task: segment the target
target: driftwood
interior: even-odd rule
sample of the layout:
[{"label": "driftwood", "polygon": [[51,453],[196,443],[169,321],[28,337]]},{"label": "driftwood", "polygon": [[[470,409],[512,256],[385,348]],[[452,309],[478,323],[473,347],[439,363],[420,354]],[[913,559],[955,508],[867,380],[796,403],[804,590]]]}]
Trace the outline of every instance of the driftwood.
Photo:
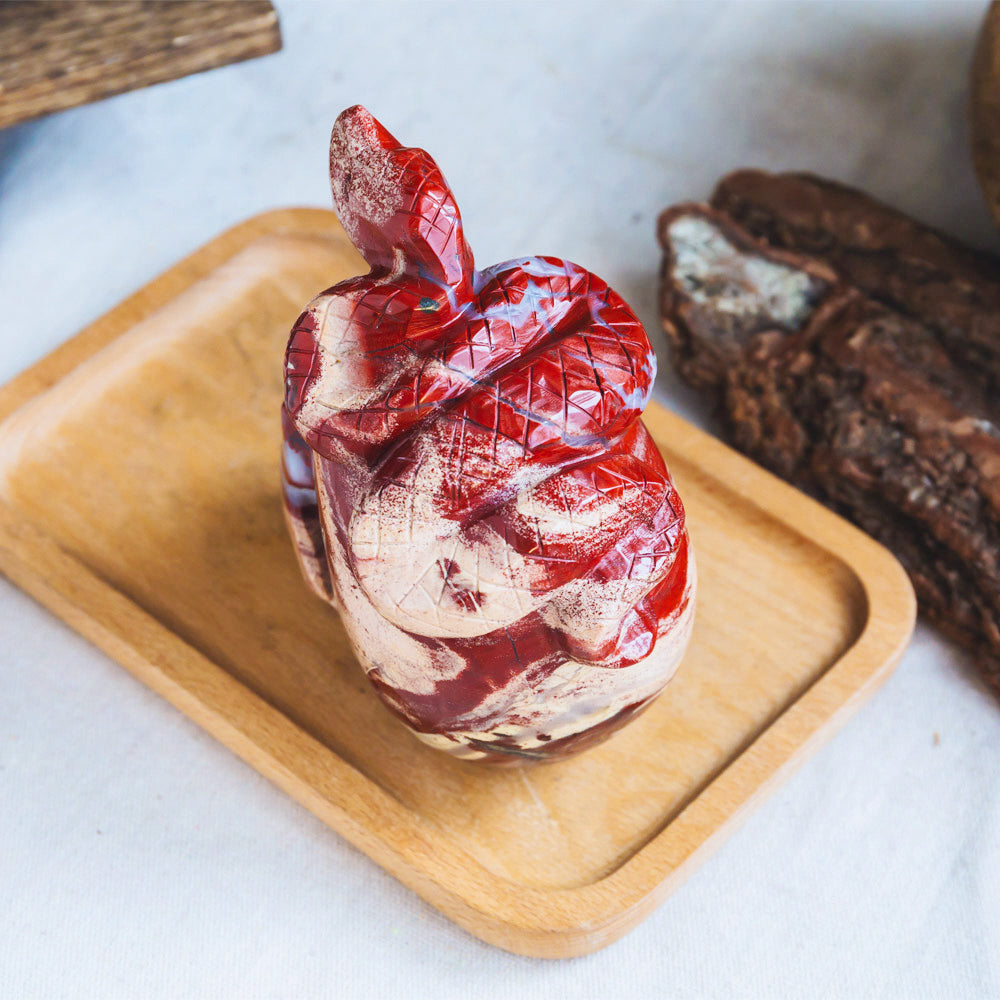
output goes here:
[{"label": "driftwood", "polygon": [[995,221],[1000,225],[1000,4],[995,0],[987,8],[980,30],[972,62],[969,97],[969,120],[972,157],[981,188]]},{"label": "driftwood", "polygon": [[180,3],[161,0],[105,0],[101,2],[20,2],[0,2],[0,127],[121,93],[278,50],[282,44],[277,16],[268,0],[189,0]]}]

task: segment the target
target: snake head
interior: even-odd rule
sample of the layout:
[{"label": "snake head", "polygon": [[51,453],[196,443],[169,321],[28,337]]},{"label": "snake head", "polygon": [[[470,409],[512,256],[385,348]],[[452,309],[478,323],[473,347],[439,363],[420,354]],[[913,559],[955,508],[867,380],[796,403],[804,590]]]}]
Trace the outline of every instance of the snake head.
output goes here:
[{"label": "snake head", "polygon": [[404,271],[457,289],[470,282],[474,266],[472,253],[465,241],[460,213],[447,181],[432,157],[422,149],[402,146],[364,107],[356,105],[339,114],[332,131],[330,150],[330,175],[335,210],[349,235],[374,270],[389,273]]}]

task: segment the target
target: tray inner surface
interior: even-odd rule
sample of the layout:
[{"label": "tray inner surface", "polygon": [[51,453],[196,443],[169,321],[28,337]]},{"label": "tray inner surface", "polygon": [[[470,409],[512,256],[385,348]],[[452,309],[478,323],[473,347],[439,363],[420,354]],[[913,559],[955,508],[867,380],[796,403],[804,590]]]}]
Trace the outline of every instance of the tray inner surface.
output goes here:
[{"label": "tray inner surface", "polygon": [[308,298],[346,275],[342,243],[298,236],[264,236],[16,413],[0,437],[0,482],[4,499],[88,567],[433,825],[487,869],[520,885],[564,889],[591,883],[622,865],[772,720],[852,644],[864,623],[867,605],[859,582],[847,565],[756,507],[684,457],[679,443],[668,440],[677,420],[651,410],[648,421],[667,458],[688,510],[699,568],[699,612],[692,646],[679,674],[658,703],[609,742],[577,759],[531,769],[491,771],[453,760],[416,742],[379,704],[349,651],[337,614],[309,594],[299,575],[282,519],[277,473],[283,346],[289,328]]}]

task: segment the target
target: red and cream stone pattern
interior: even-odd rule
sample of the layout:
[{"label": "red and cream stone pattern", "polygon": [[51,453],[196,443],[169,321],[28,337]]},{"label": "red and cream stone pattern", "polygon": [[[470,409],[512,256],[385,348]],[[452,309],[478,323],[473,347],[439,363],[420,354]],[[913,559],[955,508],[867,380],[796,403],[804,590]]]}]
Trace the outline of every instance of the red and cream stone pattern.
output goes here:
[{"label": "red and cream stone pattern", "polygon": [[599,741],[650,703],[672,676],[688,641],[693,615],[695,574],[682,505],[660,454],[639,417],[650,394],[656,363],[646,333],[626,303],[597,276],[554,257],[529,257],[476,271],[453,195],[434,160],[423,150],[403,147],[362,107],[342,112],[332,133],[330,165],[335,211],[372,270],[318,294],[295,323],[287,348],[283,470],[286,512],[304,574],[317,594],[338,607],[358,658],[384,701],[425,741],[465,758],[559,758]]}]

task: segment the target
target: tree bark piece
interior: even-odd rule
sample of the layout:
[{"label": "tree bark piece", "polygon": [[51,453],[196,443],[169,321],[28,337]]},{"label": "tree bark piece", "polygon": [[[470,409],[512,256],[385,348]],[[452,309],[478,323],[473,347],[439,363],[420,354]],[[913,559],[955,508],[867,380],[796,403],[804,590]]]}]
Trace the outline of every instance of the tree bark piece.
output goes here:
[{"label": "tree bark piece", "polygon": [[1000,420],[994,388],[1000,373],[990,305],[1000,293],[990,270],[996,263],[849,189],[815,178],[744,171],[722,180],[710,206],[681,204],[662,214],[658,231],[663,248],[662,315],[680,375],[718,400],[736,445],[782,476],[809,490],[890,547],[908,570],[926,615],[981,656],[988,681],[1000,692]]},{"label": "tree bark piece", "polygon": [[832,266],[849,283],[876,300],[927,325],[967,373],[991,389],[1000,391],[1000,258],[973,249],[849,187],[806,174],[771,174],[755,170],[739,170],[721,179],[711,199],[712,206],[773,247],[797,252]]},{"label": "tree bark piece", "polygon": [[184,2],[109,0],[102,2],[13,2],[0,3],[0,127],[168,80],[273,52],[281,47],[280,25],[271,3],[266,0],[188,0]]}]

